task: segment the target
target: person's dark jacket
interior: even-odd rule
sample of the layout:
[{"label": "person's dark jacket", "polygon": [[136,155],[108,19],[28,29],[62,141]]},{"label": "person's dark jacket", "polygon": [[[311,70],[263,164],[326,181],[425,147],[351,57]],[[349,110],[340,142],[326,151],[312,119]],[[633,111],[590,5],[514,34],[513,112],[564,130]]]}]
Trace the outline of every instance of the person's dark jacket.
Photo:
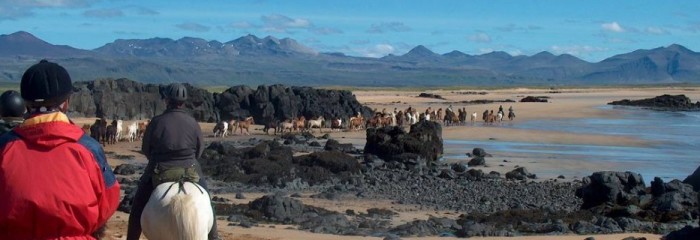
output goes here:
[{"label": "person's dark jacket", "polygon": [[185,167],[194,165],[203,152],[203,142],[201,129],[199,125],[193,117],[189,113],[182,109],[169,109],[162,114],[153,118],[148,125],[143,138],[142,147],[143,154],[149,159],[149,164],[158,164],[165,167]]}]

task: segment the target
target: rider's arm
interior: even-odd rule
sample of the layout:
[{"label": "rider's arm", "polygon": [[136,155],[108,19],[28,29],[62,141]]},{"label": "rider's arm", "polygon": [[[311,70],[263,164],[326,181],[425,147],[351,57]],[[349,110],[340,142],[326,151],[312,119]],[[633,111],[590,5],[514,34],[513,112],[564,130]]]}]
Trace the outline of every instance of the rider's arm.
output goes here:
[{"label": "rider's arm", "polygon": [[82,155],[83,161],[87,167],[86,167],[97,202],[98,219],[96,223],[90,231],[93,232],[106,223],[116,210],[119,204],[120,190],[120,186],[113,173],[111,166],[108,164],[103,150],[99,143],[86,135],[80,140],[80,144],[86,147],[89,152],[89,154]]},{"label": "rider's arm", "polygon": [[155,124],[152,120],[147,126],[145,131],[143,135],[142,144],[142,152],[150,162],[151,159],[151,140],[150,142],[153,127],[156,123]]}]

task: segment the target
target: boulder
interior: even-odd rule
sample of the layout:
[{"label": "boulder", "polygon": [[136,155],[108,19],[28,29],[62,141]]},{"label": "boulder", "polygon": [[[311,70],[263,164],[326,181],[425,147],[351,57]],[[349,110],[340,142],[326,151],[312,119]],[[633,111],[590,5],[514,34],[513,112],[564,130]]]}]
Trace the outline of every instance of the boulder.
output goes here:
[{"label": "boulder", "polygon": [[692,185],[694,190],[696,191],[700,191],[700,165],[693,173],[683,180],[683,184],[684,183]]},{"label": "boulder", "polygon": [[249,203],[249,208],[260,212],[264,216],[271,220],[281,222],[290,222],[304,213],[305,207],[300,200],[294,199],[279,195],[266,195]]},{"label": "boulder", "polygon": [[473,158],[468,162],[468,166],[478,166],[485,165],[485,161],[484,157],[480,157],[478,156]]},{"label": "boulder", "polygon": [[525,180],[529,178],[531,179],[535,179],[537,175],[529,173],[525,167],[520,167],[506,173],[506,179],[517,180]]},{"label": "boulder", "polygon": [[442,156],[443,150],[442,133],[442,129],[439,123],[430,121],[421,121],[411,126],[410,133],[406,133],[401,127],[370,128],[366,130],[367,140],[364,149],[364,153],[376,155],[381,158],[388,161],[395,159],[395,156],[406,153],[416,154],[425,159],[430,163],[437,161]]},{"label": "boulder", "polygon": [[113,172],[116,174],[121,175],[128,175],[135,174],[139,167],[136,166],[132,164],[120,164],[115,168]]},{"label": "boulder", "polygon": [[348,153],[356,152],[356,150],[352,144],[350,143],[342,144],[340,143],[336,140],[332,139],[328,139],[324,147],[324,150],[331,151],[339,151],[343,152]]},{"label": "boulder", "polygon": [[634,205],[639,205],[639,196],[645,194],[645,185],[641,175],[637,173],[627,172],[619,172],[606,171],[602,172],[595,172],[590,176],[583,179],[583,186],[576,191],[576,196],[583,199],[582,209],[588,209],[603,204],[609,203],[609,204],[626,206],[631,204]]}]

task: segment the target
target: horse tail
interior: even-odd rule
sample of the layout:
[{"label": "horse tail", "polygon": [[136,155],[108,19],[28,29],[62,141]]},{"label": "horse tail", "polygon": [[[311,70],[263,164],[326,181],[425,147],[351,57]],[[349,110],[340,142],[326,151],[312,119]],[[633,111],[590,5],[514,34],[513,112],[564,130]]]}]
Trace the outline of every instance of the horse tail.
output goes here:
[{"label": "horse tail", "polygon": [[193,221],[194,219],[198,219],[197,214],[196,197],[192,194],[178,194],[173,196],[170,203],[166,209],[167,213],[167,216],[175,216],[169,220],[172,221],[170,226],[174,226],[177,228],[172,230],[177,232],[176,236],[180,236],[180,240],[193,240],[198,239],[198,226],[197,221]]}]

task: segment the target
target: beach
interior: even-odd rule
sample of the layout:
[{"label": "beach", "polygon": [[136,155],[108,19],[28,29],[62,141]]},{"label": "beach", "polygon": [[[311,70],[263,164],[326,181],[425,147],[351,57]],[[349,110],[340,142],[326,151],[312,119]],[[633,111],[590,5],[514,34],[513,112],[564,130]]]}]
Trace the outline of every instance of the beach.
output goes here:
[{"label": "beach", "polygon": [[[470,159],[465,155],[472,150],[466,147],[473,143],[488,142],[552,145],[570,145],[630,147],[643,149],[660,143],[654,140],[642,139],[633,136],[579,133],[542,129],[519,129],[518,124],[537,121],[572,121],[585,118],[614,119],[620,117],[601,107],[614,100],[649,98],[663,94],[684,94],[694,100],[700,99],[700,89],[692,88],[624,88],[544,89],[516,89],[476,90],[386,91],[361,90],[352,92],[361,103],[379,111],[404,110],[410,106],[422,111],[429,107],[433,109],[446,108],[450,105],[455,109],[464,107],[469,113],[475,112],[479,114],[478,121],[472,125],[443,127],[442,136],[446,143],[444,162],[464,162]],[[555,156],[545,154],[500,152],[496,150],[484,149],[495,157],[487,159],[487,166],[475,167],[485,172],[496,171],[502,175],[516,166],[526,167],[530,172],[538,174],[538,181],[552,179],[563,174],[563,181],[577,180],[596,171],[608,170],[621,164],[614,162],[593,162],[577,159],[564,161]],[[383,207],[397,212],[399,217],[394,218],[392,224],[397,225],[419,219],[426,219],[430,216],[456,217],[460,214],[453,211],[416,211],[414,207],[395,203],[391,201],[365,201],[361,200],[335,201],[310,198],[306,192],[300,199],[304,204],[341,212],[351,209],[357,212],[363,212],[372,207]],[[217,222],[223,239],[383,239],[378,237],[342,236],[312,233],[299,230],[294,226],[277,225],[246,228],[228,226],[225,216]],[[130,161],[109,156],[108,161],[113,168],[122,163],[145,163],[145,157],[139,153],[140,145],[139,141],[131,143],[123,142],[105,147],[105,151],[115,155],[133,155]],[[365,140],[365,131],[352,131],[332,132],[324,128],[322,133],[315,129],[314,134],[318,136],[328,133],[330,137],[342,143],[351,143],[361,149]],[[501,104],[506,112],[512,105],[517,117],[512,121],[507,120],[493,125],[484,125],[480,117],[483,110],[497,110]],[[110,219],[108,234],[112,239],[124,239],[127,214],[119,212]],[[243,141],[251,137],[266,139],[274,138],[261,132],[262,126],[256,126],[251,136],[227,136],[226,141]],[[620,239],[631,236],[658,239],[659,235],[625,233],[613,235],[594,235],[595,239]],[[534,236],[510,237],[506,239],[583,239],[589,236],[568,236]],[[548,103],[522,103],[517,101],[526,96],[548,96]],[[238,200],[231,195],[221,195],[237,203],[246,203],[260,197],[264,193],[246,193],[246,199]],[[213,123],[200,123],[207,141],[221,140],[212,136]],[[464,101],[484,100],[503,101],[508,99],[516,102],[497,102],[485,104],[468,104]],[[426,92],[441,95],[444,99],[416,97],[422,92]],[[77,124],[92,123],[94,118],[73,119]],[[438,239],[438,237],[410,238],[401,239]],[[481,239],[504,239],[500,238],[476,238]],[[567,175],[569,171],[577,174]]]}]

